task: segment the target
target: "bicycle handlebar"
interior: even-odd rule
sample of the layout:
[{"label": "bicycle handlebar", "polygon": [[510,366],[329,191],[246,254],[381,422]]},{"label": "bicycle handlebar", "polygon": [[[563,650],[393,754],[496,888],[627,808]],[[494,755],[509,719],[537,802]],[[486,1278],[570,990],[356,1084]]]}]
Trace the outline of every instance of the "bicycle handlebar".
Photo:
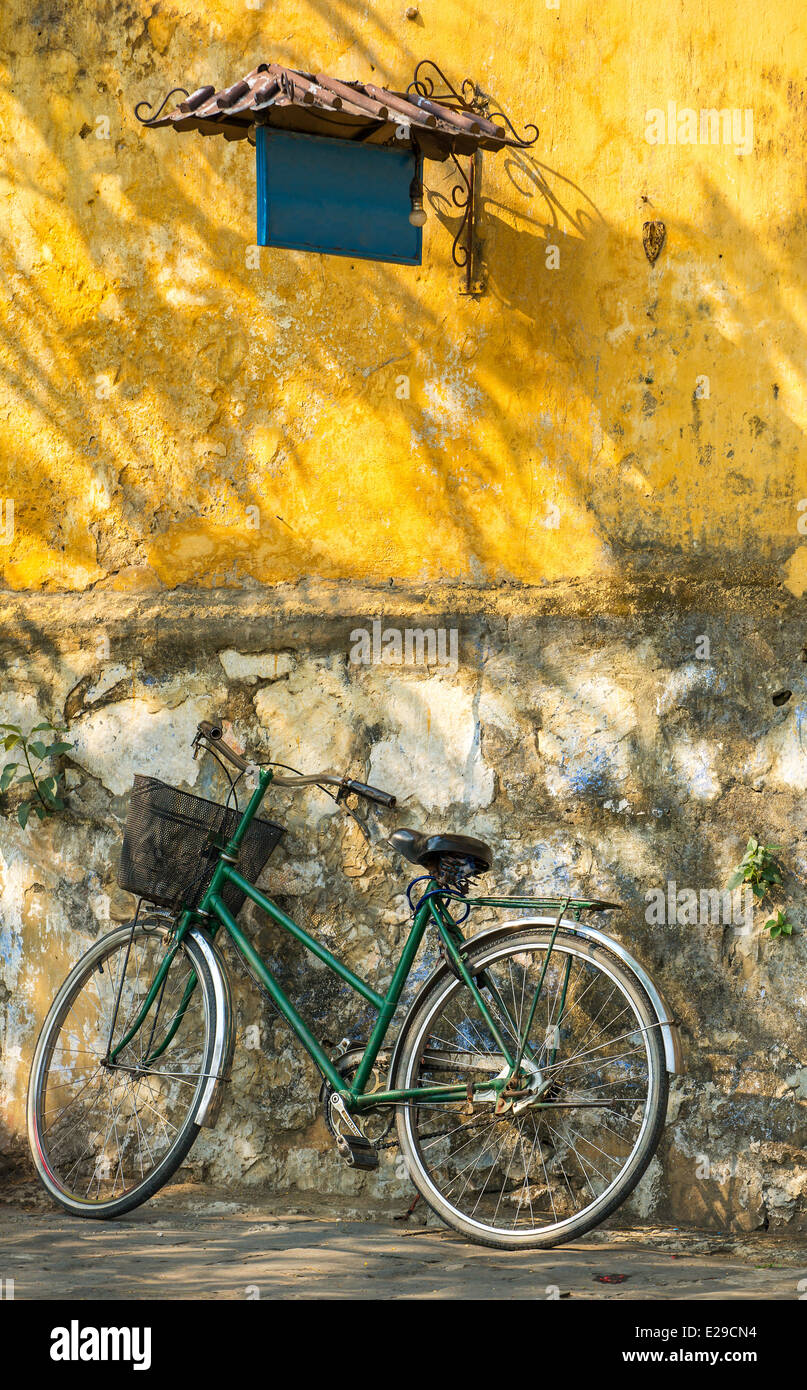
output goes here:
[{"label": "bicycle handlebar", "polygon": [[342,779],[342,784],[346,791],[387,807],[395,807],[397,803],[396,796],[367,784],[348,779]]},{"label": "bicycle handlebar", "polygon": [[200,721],[197,730],[197,738],[202,737],[216,745],[216,750],[244,773],[250,768],[250,762],[229,746],[223,739],[223,730],[221,724],[208,721]]},{"label": "bicycle handlebar", "polygon": [[[279,775],[272,779],[279,786],[291,788],[307,785],[330,785],[338,788],[337,801],[342,795],[353,794],[386,807],[394,807],[397,803],[396,796],[367,784],[341,777],[329,770],[317,773],[287,777]],[[223,729],[219,722],[201,721],[197,728],[197,740],[204,737],[222,755],[243,773],[256,766],[233,749],[223,740]]]}]

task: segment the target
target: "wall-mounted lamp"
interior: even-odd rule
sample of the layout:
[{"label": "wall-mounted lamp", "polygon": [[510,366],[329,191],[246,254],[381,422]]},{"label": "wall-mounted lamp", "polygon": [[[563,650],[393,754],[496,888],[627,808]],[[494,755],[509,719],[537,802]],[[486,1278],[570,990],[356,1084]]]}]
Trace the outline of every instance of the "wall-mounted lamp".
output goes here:
[{"label": "wall-mounted lamp", "polygon": [[427,214],[423,205],[424,190],[422,180],[417,173],[410,183],[409,193],[411,204],[411,209],[408,220],[413,227],[423,227],[427,220]]}]

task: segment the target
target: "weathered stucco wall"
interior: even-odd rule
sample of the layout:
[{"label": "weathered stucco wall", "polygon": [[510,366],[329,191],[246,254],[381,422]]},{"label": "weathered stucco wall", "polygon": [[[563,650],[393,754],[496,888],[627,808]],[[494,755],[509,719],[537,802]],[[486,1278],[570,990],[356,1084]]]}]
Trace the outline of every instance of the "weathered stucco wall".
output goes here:
[{"label": "weathered stucco wall", "polygon": [[[333,578],[534,582],[676,565],[778,577],[784,563],[800,586],[807,576],[795,509],[807,486],[801,453],[805,348],[802,88],[807,38],[784,0],[761,7],[746,0],[670,6],[500,0],[473,26],[461,0],[422,0],[419,21],[406,21],[403,0],[269,0],[252,10],[241,0],[199,4],[7,2],[0,20],[2,207],[3,494],[16,499],[16,536],[0,555],[9,587],[53,589],[297,578],[302,570]],[[425,265],[417,270],[265,250],[252,270],[246,253],[255,239],[253,153],[246,145],[140,128],[131,114],[137,100],[159,101],[172,84],[226,83],[263,55],[319,70],[402,85],[427,53],[459,78],[469,73],[521,124],[534,118],[543,132],[534,149],[484,157],[483,194],[488,294],[477,300],[460,297],[445,226],[450,171],[430,163],[426,183],[441,199],[427,226]],[[648,143],[647,110],[677,108],[753,112],[753,146]],[[666,222],[667,245],[652,269],[642,251],[642,225],[650,216]],[[408,376],[409,400],[395,385]]]},{"label": "weathered stucco wall", "polygon": [[[472,25],[460,0],[422,0],[412,21],[401,0],[280,0],[150,4],[7,0],[0,21],[0,659],[0,719],[69,719],[68,814],[21,833],[9,798],[0,807],[0,927],[5,1035],[0,1143],[11,1158],[21,1154],[25,1081],[32,1042],[55,986],[94,933],[129,910],[113,882],[116,848],[133,770],[211,790],[187,746],[198,718],[224,713],[247,744],[311,767],[332,761],[405,794],[403,820],[468,829],[495,842],[502,885],[577,888],[624,899],[629,908],[615,929],[656,973],[684,1027],[690,1073],[675,1090],[666,1145],[635,1198],[636,1210],[719,1224],[802,1223],[806,1219],[807,967],[803,936],[775,944],[721,925],[646,925],[645,890],[668,883],[718,890],[752,830],[783,846],[792,915],[803,924],[805,751],[802,593],[807,586],[803,76],[807,44],[791,6],[726,1],[662,8],[581,0],[498,0]],[[131,108],[175,85],[224,84],[264,58],[401,87],[426,54],[459,80],[469,73],[520,124],[535,118],[542,134],[534,149],[485,157],[482,188],[485,295],[460,296],[445,168],[426,166],[431,210],[421,270],[264,250],[255,261],[253,152],[246,146],[140,129]],[[239,1030],[261,1023],[261,1049],[242,1048],[221,1123],[191,1154],[212,1178],[345,1189],[397,1182],[391,1161],[371,1180],[342,1169],[317,1118],[314,1073],[250,992],[239,986]],[[265,878],[359,968],[386,973],[403,928],[402,869],[384,849],[372,853],[313,796],[278,803],[290,832]],[[427,624],[458,633],[458,668],[351,664],[351,632],[381,618],[400,629]],[[260,933],[328,1034],[342,1037],[348,1005],[286,943]],[[670,141],[670,106],[729,111],[725,143]],[[667,244],[651,268],[641,245],[647,219],[666,223]],[[778,711],[769,695],[785,685],[795,697]],[[646,113],[665,114],[664,143]]]}]

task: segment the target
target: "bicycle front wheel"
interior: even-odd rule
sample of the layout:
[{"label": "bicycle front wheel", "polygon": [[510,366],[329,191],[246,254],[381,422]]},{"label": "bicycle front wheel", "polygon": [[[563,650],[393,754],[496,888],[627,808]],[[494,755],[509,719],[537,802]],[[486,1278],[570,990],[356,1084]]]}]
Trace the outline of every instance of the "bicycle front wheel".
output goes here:
[{"label": "bicycle front wheel", "polygon": [[[73,969],[52,1003],[35,1049],[28,1092],[28,1136],[34,1162],[47,1191],[72,1214],[102,1219],[123,1215],[152,1196],[181,1165],[200,1129],[193,1121],[200,1094],[211,1069],[216,1029],[216,1003],[212,979],[201,949],[190,936],[176,946],[166,926],[145,921],[133,929],[125,925],[97,941]],[[138,1017],[157,972],[168,957],[165,978],[140,1028],[119,1048]]]},{"label": "bicycle front wheel", "polygon": [[[498,1040],[467,986],[446,970],[426,990],[408,1025],[392,1085],[397,1089],[443,1085],[465,1088],[467,1099],[414,1101],[398,1107],[398,1136],[411,1179],[437,1215],[468,1238],[498,1248],[548,1247],[575,1238],[595,1227],[625,1200],[650,1162],[665,1122],[668,1088],[663,1045],[656,1016],[641,983],[608,950],[570,934],[559,934],[547,964],[550,929],[529,927],[481,944],[466,957],[498,1034]],[[527,1028],[536,987],[546,966],[543,984],[525,1045],[521,1094],[501,1098],[490,1082],[510,1070],[502,1045],[514,1058]]]}]

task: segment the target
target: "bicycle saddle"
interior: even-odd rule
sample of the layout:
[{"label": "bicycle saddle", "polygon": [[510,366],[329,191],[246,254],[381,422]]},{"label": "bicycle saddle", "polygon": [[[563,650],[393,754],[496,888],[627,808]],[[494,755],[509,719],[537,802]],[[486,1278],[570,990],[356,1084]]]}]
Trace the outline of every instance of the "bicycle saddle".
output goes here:
[{"label": "bicycle saddle", "polygon": [[476,874],[486,872],[494,862],[491,849],[481,840],[464,835],[450,834],[440,834],[428,835],[406,827],[402,827],[392,832],[389,838],[389,844],[411,862],[428,868],[443,856],[456,856],[474,861]]}]

